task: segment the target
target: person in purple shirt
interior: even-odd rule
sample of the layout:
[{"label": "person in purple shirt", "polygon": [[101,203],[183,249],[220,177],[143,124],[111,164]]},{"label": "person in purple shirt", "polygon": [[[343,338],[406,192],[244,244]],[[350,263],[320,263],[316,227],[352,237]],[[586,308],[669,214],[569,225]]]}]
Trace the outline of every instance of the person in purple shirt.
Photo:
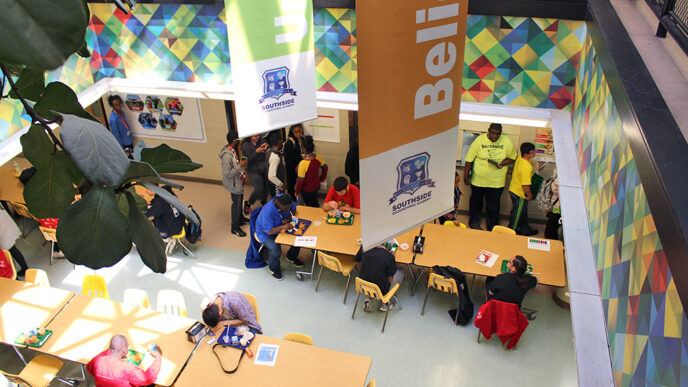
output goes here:
[{"label": "person in purple shirt", "polygon": [[[291,218],[292,214],[295,214],[296,206],[290,197],[285,194],[279,194],[267,203],[262,209],[256,221],[255,229],[256,237],[269,251],[269,269],[273,277],[278,280],[283,280],[279,259],[282,253],[281,245],[277,244],[275,240],[278,234],[283,231],[292,229]],[[298,268],[305,266],[298,258],[300,248],[292,246],[287,253],[285,259]]]},{"label": "person in purple shirt", "polygon": [[108,102],[113,110],[109,118],[109,125],[112,133],[129,158],[133,158],[133,144],[134,138],[128,123],[126,121],[124,114],[122,110],[123,102],[120,96],[116,95],[113,95],[108,98]]},{"label": "person in purple shirt", "polygon": [[262,327],[258,322],[255,312],[244,295],[238,292],[230,291],[226,292],[221,292],[216,294],[211,302],[206,305],[203,311],[202,316],[205,324],[211,328],[214,332],[219,332],[227,326],[233,326],[237,328],[241,326],[247,326],[252,333],[257,334],[262,334]]}]

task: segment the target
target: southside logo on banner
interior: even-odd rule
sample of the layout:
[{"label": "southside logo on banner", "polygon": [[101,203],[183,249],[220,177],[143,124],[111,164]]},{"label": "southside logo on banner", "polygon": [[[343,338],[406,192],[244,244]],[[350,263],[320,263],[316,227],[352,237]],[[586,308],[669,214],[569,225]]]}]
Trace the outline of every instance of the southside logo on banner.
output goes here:
[{"label": "southside logo on banner", "polygon": [[458,140],[458,124],[468,1],[446,0],[417,0],[413,1],[375,0],[357,2],[357,38],[359,102],[359,133],[362,245],[365,250],[450,211],[453,207],[453,190]]},{"label": "southside logo on banner", "polygon": [[279,0],[267,2],[251,0],[225,0],[233,88],[235,96],[238,132],[240,138],[282,127],[295,123],[317,118],[313,40],[312,2],[307,0]]}]

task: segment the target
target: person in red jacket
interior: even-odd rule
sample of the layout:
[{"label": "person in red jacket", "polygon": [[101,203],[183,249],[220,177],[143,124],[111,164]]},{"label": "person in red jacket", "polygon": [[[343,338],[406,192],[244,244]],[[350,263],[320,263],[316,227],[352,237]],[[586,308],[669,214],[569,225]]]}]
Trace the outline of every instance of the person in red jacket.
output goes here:
[{"label": "person in red jacket", "polygon": [[156,344],[156,349],[153,354],[154,360],[150,367],[145,371],[132,363],[127,362],[125,358],[128,352],[128,340],[122,335],[116,335],[111,338],[109,349],[102,352],[95,357],[87,364],[86,368],[89,373],[94,376],[96,387],[119,387],[142,386],[153,384],[157,378],[161,365],[162,350]]},{"label": "person in red jacket", "polygon": [[299,163],[297,173],[297,181],[295,189],[295,195],[301,194],[305,205],[312,207],[320,207],[317,197],[318,190],[320,189],[320,183],[326,179],[328,167],[324,161],[314,152],[315,148],[312,136],[305,136],[303,140],[304,153],[305,153],[304,159]]}]

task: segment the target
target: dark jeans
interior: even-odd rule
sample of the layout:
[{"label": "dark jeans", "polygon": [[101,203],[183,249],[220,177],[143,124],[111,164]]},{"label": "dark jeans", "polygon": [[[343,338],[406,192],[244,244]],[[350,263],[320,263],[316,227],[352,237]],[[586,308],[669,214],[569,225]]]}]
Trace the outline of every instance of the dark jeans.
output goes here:
[{"label": "dark jeans", "polygon": [[320,207],[317,196],[318,192],[317,190],[313,192],[309,192],[302,190],[301,193],[303,197],[304,202],[306,206],[315,207],[317,208]]},{"label": "dark jeans", "polygon": [[561,217],[561,214],[552,212],[547,213],[548,219],[546,224],[545,231],[545,238],[550,239],[559,240],[559,225],[560,227],[559,221]]},{"label": "dark jeans", "polygon": [[518,196],[511,192],[509,192],[510,197],[512,202],[512,207],[509,219],[509,227],[515,231],[520,234],[528,234],[532,229],[528,223],[528,201],[524,198]]},{"label": "dark jeans", "polygon": [[18,263],[21,269],[20,271],[24,271],[29,268],[22,253],[17,249],[16,245],[14,245],[8,250],[10,254],[14,260]]},{"label": "dark jeans", "polygon": [[232,204],[231,207],[231,228],[236,229],[240,228],[241,224],[241,218],[243,217],[242,213],[243,193],[239,194],[231,193]]},{"label": "dark jeans", "polygon": [[[276,243],[275,238],[267,238],[263,243],[265,248],[269,249],[269,267],[272,272],[277,272],[281,270],[280,262],[279,260],[281,256],[282,252],[281,245]],[[285,255],[291,259],[297,258],[301,248],[292,246]]]},{"label": "dark jeans", "polygon": [[469,202],[469,225],[479,225],[480,223],[483,204],[483,199],[485,202],[487,230],[491,231],[494,226],[499,223],[500,200],[503,188],[490,188],[471,185],[471,196]]},{"label": "dark jeans", "polygon": [[254,188],[254,190],[248,199],[249,205],[253,205],[257,200],[263,203],[267,202],[268,190],[268,181],[265,174],[253,172],[247,172],[247,173]]}]

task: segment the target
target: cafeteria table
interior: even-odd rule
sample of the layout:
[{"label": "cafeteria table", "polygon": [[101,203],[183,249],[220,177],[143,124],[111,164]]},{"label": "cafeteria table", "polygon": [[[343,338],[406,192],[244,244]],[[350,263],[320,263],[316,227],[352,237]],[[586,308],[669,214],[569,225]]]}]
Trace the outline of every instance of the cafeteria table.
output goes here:
[{"label": "cafeteria table", "polygon": [[[185,331],[196,321],[188,318],[163,313],[144,308],[129,306],[109,300],[78,294],[74,298],[47,327],[54,333],[38,351],[72,361],[84,364],[108,347],[111,337],[116,334],[123,334],[129,341],[130,348],[148,354],[146,347],[150,342],[159,345],[163,352],[162,365],[155,384],[166,386],[172,385],[174,381],[189,358],[196,345],[188,341]],[[153,356],[148,355],[149,363]],[[144,357],[144,364],[148,361]]]},{"label": "cafeteria table", "polygon": [[[241,385],[254,386],[356,386],[360,387],[364,385],[371,365],[371,359],[367,357],[261,335],[257,335],[249,347],[254,354],[252,358],[245,356],[241,359],[238,370],[232,374],[225,374],[220,365],[218,357],[212,352],[212,345],[207,344],[209,337],[205,337],[175,384],[180,387],[187,386]],[[254,363],[260,343],[279,345],[275,366],[256,365]],[[230,370],[236,367],[241,351],[234,348],[217,348],[217,352],[222,360],[225,368]]]}]

